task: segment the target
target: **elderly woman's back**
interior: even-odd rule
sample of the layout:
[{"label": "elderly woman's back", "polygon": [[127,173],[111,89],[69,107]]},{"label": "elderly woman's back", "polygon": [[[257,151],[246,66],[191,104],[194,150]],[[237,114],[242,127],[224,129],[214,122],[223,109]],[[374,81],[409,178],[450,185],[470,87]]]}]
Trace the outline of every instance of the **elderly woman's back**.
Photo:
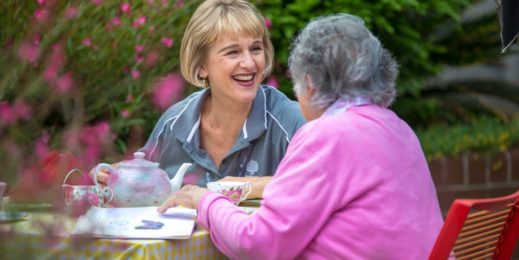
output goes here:
[{"label": "elderly woman's back", "polygon": [[[274,210],[265,215],[271,216],[293,214],[275,221],[268,219],[273,227],[282,226],[286,229],[278,241],[305,241],[305,248],[300,254],[311,259],[322,257],[329,259],[426,259],[442,224],[442,220],[434,188],[425,159],[418,140],[409,126],[388,109],[374,105],[367,105],[352,107],[346,112],[344,102],[337,102],[329,108],[325,114],[304,126],[298,133],[291,144],[285,161],[278,170],[279,179],[268,186],[265,196],[265,208]],[[303,207],[304,216],[298,216],[298,207]],[[294,187],[289,196],[285,190],[289,187]],[[275,212],[280,208],[284,212]],[[279,194],[285,194],[282,198]]]}]

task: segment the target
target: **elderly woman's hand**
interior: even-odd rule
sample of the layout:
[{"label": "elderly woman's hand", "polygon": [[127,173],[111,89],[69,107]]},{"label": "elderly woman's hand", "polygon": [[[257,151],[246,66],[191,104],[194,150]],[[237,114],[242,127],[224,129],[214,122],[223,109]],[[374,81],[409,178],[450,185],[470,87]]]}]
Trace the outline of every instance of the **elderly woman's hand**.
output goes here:
[{"label": "elderly woman's hand", "polygon": [[255,176],[239,177],[227,176],[219,180],[223,182],[227,181],[246,182],[250,182],[252,185],[252,189],[251,193],[247,196],[247,199],[260,199],[267,184],[271,181],[272,177],[271,176],[253,177]]},{"label": "elderly woman's hand", "polygon": [[167,209],[172,207],[179,206],[196,209],[202,197],[208,190],[195,185],[186,185],[181,188],[181,190],[172,194],[158,209],[158,213],[164,213]]}]

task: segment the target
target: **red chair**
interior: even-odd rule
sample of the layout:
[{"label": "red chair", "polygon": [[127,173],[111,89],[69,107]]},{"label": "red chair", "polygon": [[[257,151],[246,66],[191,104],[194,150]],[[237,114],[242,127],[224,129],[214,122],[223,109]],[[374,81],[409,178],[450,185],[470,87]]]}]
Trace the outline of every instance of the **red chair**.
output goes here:
[{"label": "red chair", "polygon": [[519,191],[511,195],[502,197],[482,199],[456,199],[451,206],[442,228],[428,259],[448,259],[451,253],[458,259],[511,259],[519,236]]}]

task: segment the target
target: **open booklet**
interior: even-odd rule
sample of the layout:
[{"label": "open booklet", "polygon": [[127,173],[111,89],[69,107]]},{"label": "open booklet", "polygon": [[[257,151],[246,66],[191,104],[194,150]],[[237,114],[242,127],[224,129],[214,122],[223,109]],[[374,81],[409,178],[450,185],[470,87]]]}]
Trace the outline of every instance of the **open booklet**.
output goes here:
[{"label": "open booklet", "polygon": [[178,207],[168,209],[164,215],[157,212],[157,207],[112,208],[91,207],[86,214],[79,218],[71,235],[89,236],[93,237],[108,238],[143,239],[189,239],[194,229],[197,214],[196,210]]}]

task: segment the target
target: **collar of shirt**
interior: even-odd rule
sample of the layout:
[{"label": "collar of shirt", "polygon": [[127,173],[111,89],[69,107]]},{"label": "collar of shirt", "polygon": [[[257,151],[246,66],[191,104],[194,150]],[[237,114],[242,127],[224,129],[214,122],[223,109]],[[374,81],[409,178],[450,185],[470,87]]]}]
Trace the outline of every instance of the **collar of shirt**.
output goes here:
[{"label": "collar of shirt", "polygon": [[338,113],[344,112],[353,107],[366,105],[373,104],[373,103],[370,99],[365,97],[361,97],[347,98],[343,97],[334,102],[330,107],[326,109],[325,114],[328,115],[334,115]]},{"label": "collar of shirt", "polygon": [[[188,106],[184,112],[179,117],[175,127],[175,137],[181,142],[185,144],[192,143],[195,147],[199,147],[200,142],[199,138],[199,134],[196,134],[200,125],[200,111],[204,100],[210,93],[210,88],[206,88],[198,93],[186,106]],[[258,138],[266,131],[266,98],[263,87],[259,87],[248,117],[244,124],[238,142],[234,145],[245,145]]]}]

